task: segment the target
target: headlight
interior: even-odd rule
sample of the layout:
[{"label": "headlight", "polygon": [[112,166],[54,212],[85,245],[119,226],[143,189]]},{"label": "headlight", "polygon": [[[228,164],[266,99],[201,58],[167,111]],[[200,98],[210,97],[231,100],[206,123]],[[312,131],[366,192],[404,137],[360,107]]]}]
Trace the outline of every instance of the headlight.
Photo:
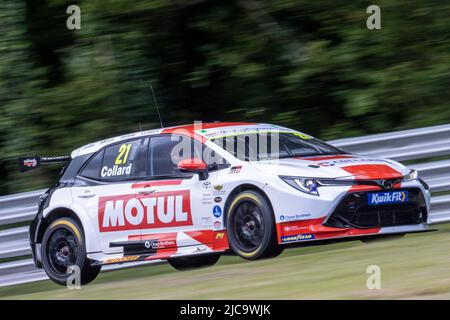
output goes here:
[{"label": "headlight", "polygon": [[293,177],[291,176],[279,176],[282,180],[291,186],[300,191],[312,195],[319,196],[318,188],[321,186],[348,186],[355,185],[357,182],[353,180],[324,179],[320,178]]},{"label": "headlight", "polygon": [[418,174],[416,170],[411,170],[409,174],[408,174],[403,177],[402,182],[405,182],[415,180],[418,178]]},{"label": "headlight", "polygon": [[288,184],[300,191],[311,195],[319,196],[318,189],[317,191],[318,185],[318,183],[316,179],[312,178],[290,177],[279,177]]}]

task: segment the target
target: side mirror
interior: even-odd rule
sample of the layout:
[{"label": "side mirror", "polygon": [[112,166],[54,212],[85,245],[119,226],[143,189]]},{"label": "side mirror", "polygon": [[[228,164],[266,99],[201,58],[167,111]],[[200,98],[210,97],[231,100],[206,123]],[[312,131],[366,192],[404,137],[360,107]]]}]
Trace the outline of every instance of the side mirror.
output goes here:
[{"label": "side mirror", "polygon": [[177,166],[181,171],[185,171],[189,172],[198,173],[200,176],[200,180],[206,180],[208,177],[208,170],[207,172],[208,167],[206,163],[202,160],[198,158],[188,158],[190,159],[185,159],[180,161]]}]

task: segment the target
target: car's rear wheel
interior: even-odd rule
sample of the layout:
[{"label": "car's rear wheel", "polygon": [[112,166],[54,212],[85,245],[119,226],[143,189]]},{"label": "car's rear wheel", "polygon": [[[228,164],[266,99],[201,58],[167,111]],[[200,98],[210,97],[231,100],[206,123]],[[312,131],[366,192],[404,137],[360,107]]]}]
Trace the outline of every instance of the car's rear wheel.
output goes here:
[{"label": "car's rear wheel", "polygon": [[366,244],[378,243],[381,242],[394,240],[398,240],[404,237],[406,235],[404,234],[390,234],[392,235],[387,235],[373,236],[362,238],[361,241]]},{"label": "car's rear wheel", "polygon": [[212,266],[219,260],[221,254],[208,254],[206,255],[199,255],[183,257],[173,258],[168,259],[168,263],[175,269],[180,271],[184,271],[196,268]]},{"label": "car's rear wheel", "polygon": [[277,240],[275,222],[272,208],[268,200],[259,192],[250,190],[239,193],[231,202],[227,211],[227,230],[230,247],[236,254],[246,259],[253,260],[277,256],[281,253],[282,247],[278,245]]},{"label": "car's rear wheel", "polygon": [[89,261],[86,256],[85,242],[82,229],[78,222],[70,218],[62,218],[52,222],[45,232],[43,238],[41,250],[43,267],[49,278],[56,283],[62,285],[66,285],[68,279],[71,274],[67,272],[68,268],[74,266],[78,266],[80,270],[80,285],[86,284],[94,280],[97,276],[101,269],[101,266],[90,266]]}]

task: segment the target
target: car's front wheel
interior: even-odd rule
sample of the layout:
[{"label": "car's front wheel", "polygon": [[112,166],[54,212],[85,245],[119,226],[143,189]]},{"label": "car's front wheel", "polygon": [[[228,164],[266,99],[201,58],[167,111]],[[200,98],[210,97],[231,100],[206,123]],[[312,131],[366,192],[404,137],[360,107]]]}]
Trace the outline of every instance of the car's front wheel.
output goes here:
[{"label": "car's front wheel", "polygon": [[229,242],[231,249],[238,255],[246,259],[254,260],[262,258],[274,257],[281,253],[282,247],[277,244],[276,228],[273,211],[269,202],[259,191],[248,190],[250,191],[244,191],[235,196],[231,201],[227,211],[227,220],[226,224]]},{"label": "car's front wheel", "polygon": [[42,261],[44,269],[50,279],[56,283],[62,285],[66,285],[68,279],[71,274],[67,272],[68,268],[76,265],[80,271],[78,283],[75,278],[74,283],[83,285],[93,281],[101,270],[101,266],[91,266],[86,256],[85,242],[82,229],[78,222],[70,218],[62,218],[53,221],[45,231],[42,243]]}]

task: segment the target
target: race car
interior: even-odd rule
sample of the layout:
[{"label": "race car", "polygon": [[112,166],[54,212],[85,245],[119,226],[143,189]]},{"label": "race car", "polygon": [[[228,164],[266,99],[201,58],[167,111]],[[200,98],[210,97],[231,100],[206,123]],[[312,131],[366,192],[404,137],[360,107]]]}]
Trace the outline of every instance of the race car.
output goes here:
[{"label": "race car", "polygon": [[38,212],[30,227],[30,242],[35,265],[45,270],[50,279],[65,286],[73,266],[79,267],[82,285],[95,279],[103,265],[152,260],[166,260],[177,270],[213,265],[223,253],[233,253],[245,259],[258,259],[277,256],[285,247],[329,239],[362,239],[426,231],[431,196],[427,184],[417,176],[417,172],[391,160],[351,154],[301,132],[276,125],[238,122],[193,123],[192,124],[133,133],[89,144],[73,151],[70,156],[46,158],[37,156],[19,158],[20,171],[28,171],[45,163],[64,162],[63,169],[56,183],[41,196]]}]

